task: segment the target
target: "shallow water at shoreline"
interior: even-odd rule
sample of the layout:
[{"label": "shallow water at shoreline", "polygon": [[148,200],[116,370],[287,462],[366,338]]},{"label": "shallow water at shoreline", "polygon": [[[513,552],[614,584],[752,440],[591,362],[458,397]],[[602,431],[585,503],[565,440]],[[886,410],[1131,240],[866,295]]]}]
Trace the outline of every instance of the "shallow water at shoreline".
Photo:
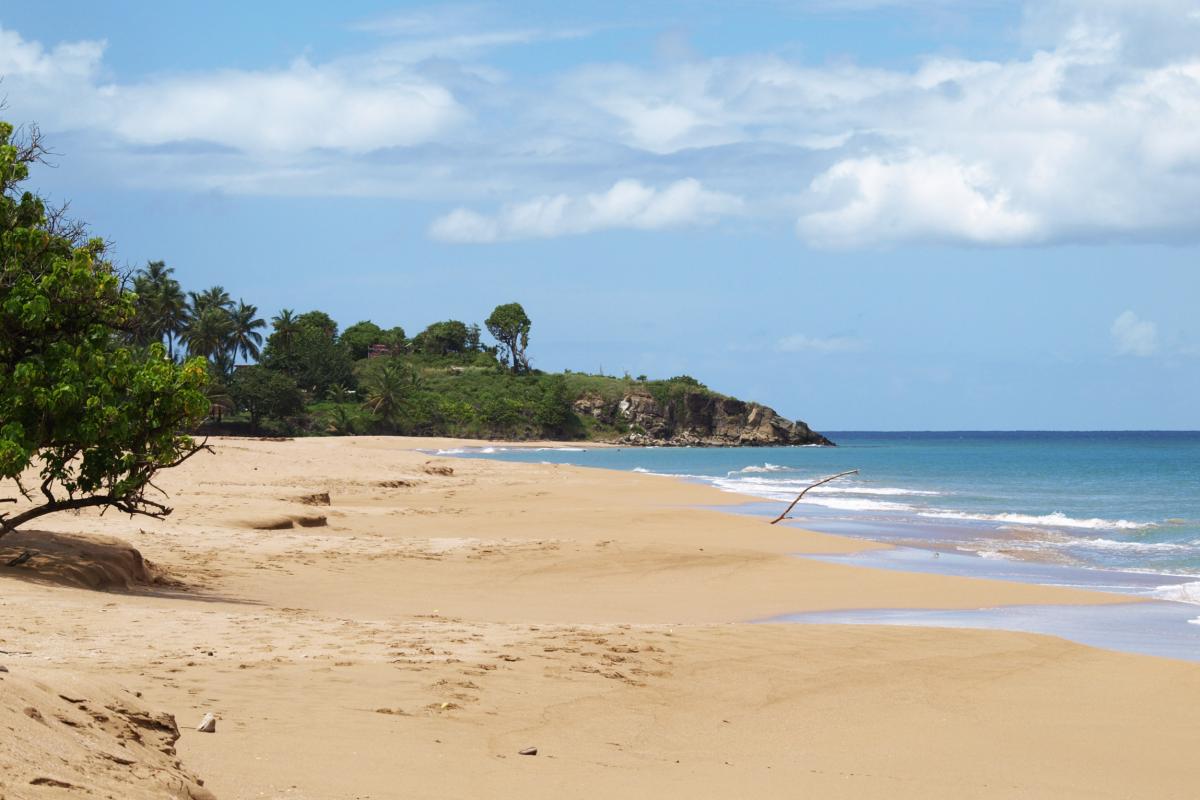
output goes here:
[{"label": "shallow water at shoreline", "polygon": [[862,474],[809,493],[786,524],[807,529],[887,543],[893,548],[848,555],[805,556],[858,566],[1033,583],[1126,594],[1158,601],[1083,607],[1042,606],[952,611],[838,611],[783,616],[773,621],[995,628],[1051,634],[1086,644],[1131,652],[1200,661],[1200,497],[1192,488],[1200,484],[1200,433],[1032,434],[841,434],[832,437],[844,446],[836,448],[487,448],[447,451],[442,454],[568,464],[668,475],[748,496],[745,504],[723,511],[772,518],[815,477],[857,467]]},{"label": "shallow water at shoreline", "polygon": [[811,490],[792,515],[813,528],[841,533],[869,525],[872,538],[940,542],[964,551],[1107,568],[1200,574],[1200,432],[1013,433],[834,433],[838,447],[699,448],[488,448],[447,452],[508,460],[561,463],[667,475],[706,483],[722,490],[764,500],[789,501],[818,477],[856,468],[860,473]]},{"label": "shallow water at shoreline", "polygon": [[990,609],[966,610],[904,610],[892,609],[814,612],[784,616],[762,621],[808,624],[847,624],[992,629],[1053,635],[1083,644],[1113,650],[1200,662],[1200,608],[1181,603],[1165,602],[1069,606],[1012,606]]}]

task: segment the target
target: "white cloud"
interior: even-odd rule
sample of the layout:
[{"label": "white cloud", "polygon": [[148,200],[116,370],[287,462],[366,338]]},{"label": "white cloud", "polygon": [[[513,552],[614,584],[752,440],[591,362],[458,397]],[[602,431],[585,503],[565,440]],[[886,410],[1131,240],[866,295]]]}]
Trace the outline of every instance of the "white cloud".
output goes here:
[{"label": "white cloud", "polygon": [[102,87],[99,93],[121,112],[112,115],[111,128],[128,141],[149,144],[201,140],[246,150],[265,152],[298,152],[318,147],[363,152],[379,148],[410,145],[429,140],[464,116],[449,91],[422,79],[401,74],[365,80],[335,66],[315,66],[299,60],[285,70],[252,72],[234,71],[172,79],[128,87]]},{"label": "white cloud", "polygon": [[[1194,241],[1200,237],[1200,12],[1196,0],[1048,0],[1027,4],[1020,42],[1004,59],[929,56],[910,68],[879,68],[842,61],[815,63],[764,52],[705,59],[684,47],[667,48],[650,67],[621,62],[508,73],[481,60],[492,50],[584,34],[527,17],[523,25],[487,22],[496,7],[463,5],[412,11],[359,24],[366,49],[338,60],[122,79],[112,76],[101,40],[45,45],[0,27],[0,91],[9,98],[9,117],[41,123],[53,142],[68,134],[72,160],[93,154],[112,179],[139,185],[267,194],[408,196],[460,208],[434,223],[431,234],[449,240],[481,241],[708,222],[737,208],[744,220],[792,228],[807,244],[826,247],[874,247],[913,242],[1000,246],[1113,241]],[[802,7],[851,12],[883,5],[948,8],[951,0],[805,0]],[[633,182],[593,196],[588,190],[632,174],[654,182],[658,190]],[[471,211],[483,197],[509,203],[494,212]]]},{"label": "white cloud", "polygon": [[1140,319],[1133,311],[1126,310],[1115,319],[1111,327],[1111,335],[1118,355],[1127,355],[1141,357],[1147,357],[1155,355],[1159,351],[1158,330],[1154,322]]},{"label": "white cloud", "polygon": [[801,235],[815,244],[834,247],[851,247],[898,240],[933,240],[956,239],[988,244],[1029,242],[1038,236],[1039,221],[1029,213],[1014,209],[1008,192],[983,164],[966,165],[946,155],[930,156],[915,154],[890,162],[877,157],[843,160],[816,178],[810,186],[810,202],[818,209],[802,216],[797,226]]},{"label": "white cloud", "polygon": [[714,223],[720,217],[736,213],[741,209],[742,201],[736,196],[706,189],[695,179],[680,180],[661,188],[647,186],[636,180],[624,178],[604,192],[573,196],[565,194],[550,195],[504,206],[496,215],[486,216],[470,210],[459,208],[436,220],[429,229],[430,236],[441,241],[478,243],[529,238],[546,238],[620,228],[648,230]]},{"label": "white cloud", "polygon": [[83,41],[45,50],[39,43],[26,41],[13,31],[0,29],[0,73],[4,78],[4,89],[25,115],[57,128],[99,127],[122,142],[138,145],[159,145],[184,142],[207,142],[261,155],[290,154],[321,148],[361,152],[428,141],[463,119],[466,114],[446,88],[393,65],[372,72],[336,63],[314,65],[301,59],[280,70],[226,70],[165,77],[125,84],[100,81],[104,43]]},{"label": "white cloud", "polygon": [[789,353],[802,352],[830,353],[862,350],[865,345],[863,341],[857,338],[844,336],[820,337],[814,337],[802,334],[795,334],[780,339],[776,344],[776,351]]},{"label": "white cloud", "polygon": [[[1033,52],[1001,61],[928,56],[914,69],[872,69],[844,63],[811,66],[766,55],[684,60],[651,70],[615,65],[579,71],[566,85],[593,110],[584,123],[593,131],[604,128],[627,146],[681,160],[701,160],[697,152],[730,153],[766,143],[814,152],[816,142],[828,143],[819,157],[781,157],[759,192],[800,192],[797,232],[814,245],[854,246],[916,241],[996,245],[1196,237],[1200,227],[1200,81],[1200,21],[1194,1],[1158,0],[1145,4],[1061,2],[1040,6],[1029,26],[1051,40]],[[1155,52],[1157,40],[1170,45]]]}]

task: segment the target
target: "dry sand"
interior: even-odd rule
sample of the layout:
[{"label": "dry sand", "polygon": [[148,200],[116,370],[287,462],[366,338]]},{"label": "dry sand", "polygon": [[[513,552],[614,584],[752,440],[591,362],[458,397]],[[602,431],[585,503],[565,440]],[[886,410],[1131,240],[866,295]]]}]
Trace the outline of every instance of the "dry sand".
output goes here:
[{"label": "dry sand", "polygon": [[[792,553],[845,552],[877,546],[699,508],[737,503],[738,497],[664,478],[565,467],[433,458],[414,449],[450,445],[445,440],[354,438],[267,442],[230,439],[163,478],[177,512],[164,522],[90,513],[41,519],[34,530],[0,540],[0,563],[28,548],[39,553],[23,566],[0,571],[0,694],[0,798],[204,796],[193,775],[220,799],[698,797],[947,798],[1192,798],[1198,793],[1200,665],[1108,652],[1036,635],[936,629],[750,624],[754,620],[802,610],[885,607],[970,608],[1007,604],[1117,602],[1128,598],[1056,588],[866,569],[797,558]],[[138,724],[160,712],[174,714],[183,730],[175,763],[168,730]],[[193,730],[206,711],[220,717],[215,735]],[[123,539],[153,563],[144,563],[121,544],[96,537]]]}]

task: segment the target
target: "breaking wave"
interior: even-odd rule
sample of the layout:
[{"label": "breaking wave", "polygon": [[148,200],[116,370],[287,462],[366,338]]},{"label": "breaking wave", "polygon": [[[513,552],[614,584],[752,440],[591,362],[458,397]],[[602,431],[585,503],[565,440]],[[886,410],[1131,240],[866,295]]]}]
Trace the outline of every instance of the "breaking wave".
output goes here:
[{"label": "breaking wave", "polygon": [[932,510],[919,512],[919,516],[928,518],[970,521],[995,522],[1013,525],[1029,525],[1062,528],[1070,528],[1100,530],[1136,530],[1154,526],[1150,523],[1134,522],[1126,520],[1107,520],[1099,518],[1079,519],[1070,517],[1058,512],[1042,515],[1031,515],[1011,513],[991,514],[983,514],[955,511]]},{"label": "breaking wave", "polygon": [[[1158,587],[1152,591],[1151,595],[1158,599],[1200,605],[1200,582],[1190,582],[1179,584],[1174,584]],[[1200,625],[1200,618],[1188,621]]]}]

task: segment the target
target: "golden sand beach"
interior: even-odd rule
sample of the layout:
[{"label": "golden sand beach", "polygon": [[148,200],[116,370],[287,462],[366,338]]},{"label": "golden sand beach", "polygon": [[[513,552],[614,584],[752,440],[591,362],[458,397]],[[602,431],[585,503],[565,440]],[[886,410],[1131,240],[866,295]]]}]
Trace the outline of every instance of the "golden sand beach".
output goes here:
[{"label": "golden sand beach", "polygon": [[[0,541],[0,564],[28,549],[38,554],[24,565],[0,571],[0,798],[72,797],[338,800],[408,798],[710,797],[715,798],[1192,798],[1200,781],[1193,751],[1199,739],[1200,665],[1103,651],[1040,635],[941,629],[763,624],[754,621],[803,610],[862,608],[975,608],[1009,604],[1129,602],[1127,597],[1032,585],[867,569],[806,559],[796,554],[847,552],[881,545],[776,526],[712,508],[740,502],[736,496],[662,477],[565,467],[434,457],[420,451],[464,442],[364,437],[283,441],[213,440],[215,451],[161,476],[176,512],[164,521],[87,513],[49,517]],[[218,717],[215,734],[194,730],[206,712]],[[183,734],[172,749],[170,719],[175,716]]]}]

